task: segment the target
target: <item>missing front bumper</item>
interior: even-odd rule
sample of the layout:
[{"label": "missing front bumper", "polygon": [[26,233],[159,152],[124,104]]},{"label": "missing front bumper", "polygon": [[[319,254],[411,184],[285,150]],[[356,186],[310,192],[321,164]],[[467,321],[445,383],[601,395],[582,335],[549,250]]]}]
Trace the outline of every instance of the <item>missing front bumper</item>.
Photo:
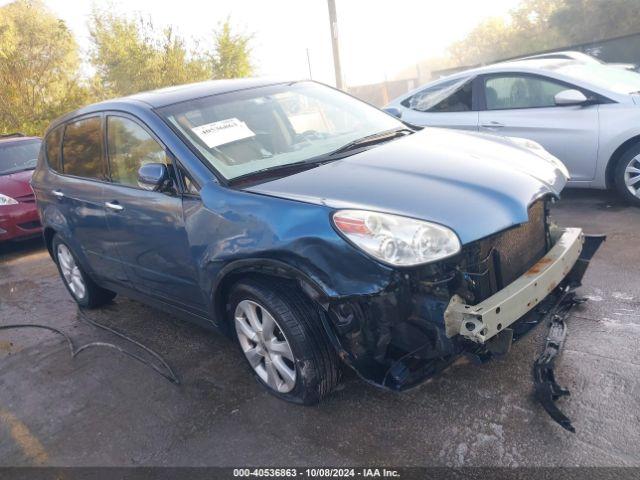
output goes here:
[{"label": "missing front bumper", "polygon": [[556,233],[556,241],[550,251],[523,275],[501,290],[477,305],[467,305],[459,295],[453,296],[444,314],[446,334],[449,337],[459,335],[482,345],[532,310],[559,285],[569,274],[580,258],[584,241],[582,230],[578,228],[567,228]]}]

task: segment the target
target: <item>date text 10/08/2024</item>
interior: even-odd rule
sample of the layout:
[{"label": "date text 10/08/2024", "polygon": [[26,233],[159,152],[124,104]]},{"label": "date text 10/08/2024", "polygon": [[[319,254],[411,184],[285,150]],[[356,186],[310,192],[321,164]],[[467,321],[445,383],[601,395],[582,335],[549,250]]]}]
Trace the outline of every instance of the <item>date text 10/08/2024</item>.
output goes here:
[{"label": "date text 10/08/2024", "polygon": [[291,477],[332,478],[354,478],[358,477],[369,478],[399,478],[400,474],[397,470],[384,468],[363,468],[359,469],[351,468],[308,468],[304,469],[288,468],[242,468],[233,470],[233,477],[275,477],[279,478],[286,477]]}]

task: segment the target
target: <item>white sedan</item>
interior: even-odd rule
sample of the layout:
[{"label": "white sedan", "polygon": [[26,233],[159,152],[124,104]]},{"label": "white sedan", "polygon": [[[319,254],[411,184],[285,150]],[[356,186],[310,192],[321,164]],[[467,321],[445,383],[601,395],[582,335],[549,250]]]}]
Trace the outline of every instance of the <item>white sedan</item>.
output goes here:
[{"label": "white sedan", "polygon": [[392,101],[385,110],[414,125],[462,129],[529,139],[541,145],[565,164],[571,176],[569,186],[604,189],[614,187],[630,202],[640,206],[640,74],[607,66],[560,59],[530,59],[496,64],[458,73],[424,85]]}]

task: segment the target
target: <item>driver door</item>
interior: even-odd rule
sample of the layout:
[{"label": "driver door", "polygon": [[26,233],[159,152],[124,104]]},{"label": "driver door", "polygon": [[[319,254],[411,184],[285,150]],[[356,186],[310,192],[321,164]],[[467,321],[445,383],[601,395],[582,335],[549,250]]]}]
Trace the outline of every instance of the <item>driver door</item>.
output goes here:
[{"label": "driver door", "polygon": [[[110,244],[116,250],[129,279],[131,287],[145,294],[177,305],[187,310],[197,313],[206,311],[205,299],[199,284],[195,261],[192,257],[184,221],[182,195],[178,192],[176,171],[164,146],[137,120],[128,116],[109,114],[107,118],[107,145],[111,182],[104,187],[104,195]],[[174,188],[169,192],[148,191],[138,186],[137,179],[138,168],[145,163],[165,163],[173,178]]]}]

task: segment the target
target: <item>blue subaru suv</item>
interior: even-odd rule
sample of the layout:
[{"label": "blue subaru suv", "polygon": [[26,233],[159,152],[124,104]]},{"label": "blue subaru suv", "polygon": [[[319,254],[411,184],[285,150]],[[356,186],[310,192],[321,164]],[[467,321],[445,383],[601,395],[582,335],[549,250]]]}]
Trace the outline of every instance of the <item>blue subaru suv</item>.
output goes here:
[{"label": "blue subaru suv", "polygon": [[564,166],[533,141],[440,129],[417,129],[353,97],[312,81],[284,82],[248,79],[207,82],[157,90],[88,106],[54,121],[47,131],[33,183],[47,247],[70,294],[82,308],[97,307],[122,294],[223,331],[236,340],[258,382],[280,398],[305,405],[317,402],[338,384],[343,363],[351,367],[368,382],[398,391],[417,384],[465,354],[484,359],[505,351],[546,309],[579,283],[595,247],[579,228],[559,228],[548,221],[549,206],[565,185],[568,175]]}]

